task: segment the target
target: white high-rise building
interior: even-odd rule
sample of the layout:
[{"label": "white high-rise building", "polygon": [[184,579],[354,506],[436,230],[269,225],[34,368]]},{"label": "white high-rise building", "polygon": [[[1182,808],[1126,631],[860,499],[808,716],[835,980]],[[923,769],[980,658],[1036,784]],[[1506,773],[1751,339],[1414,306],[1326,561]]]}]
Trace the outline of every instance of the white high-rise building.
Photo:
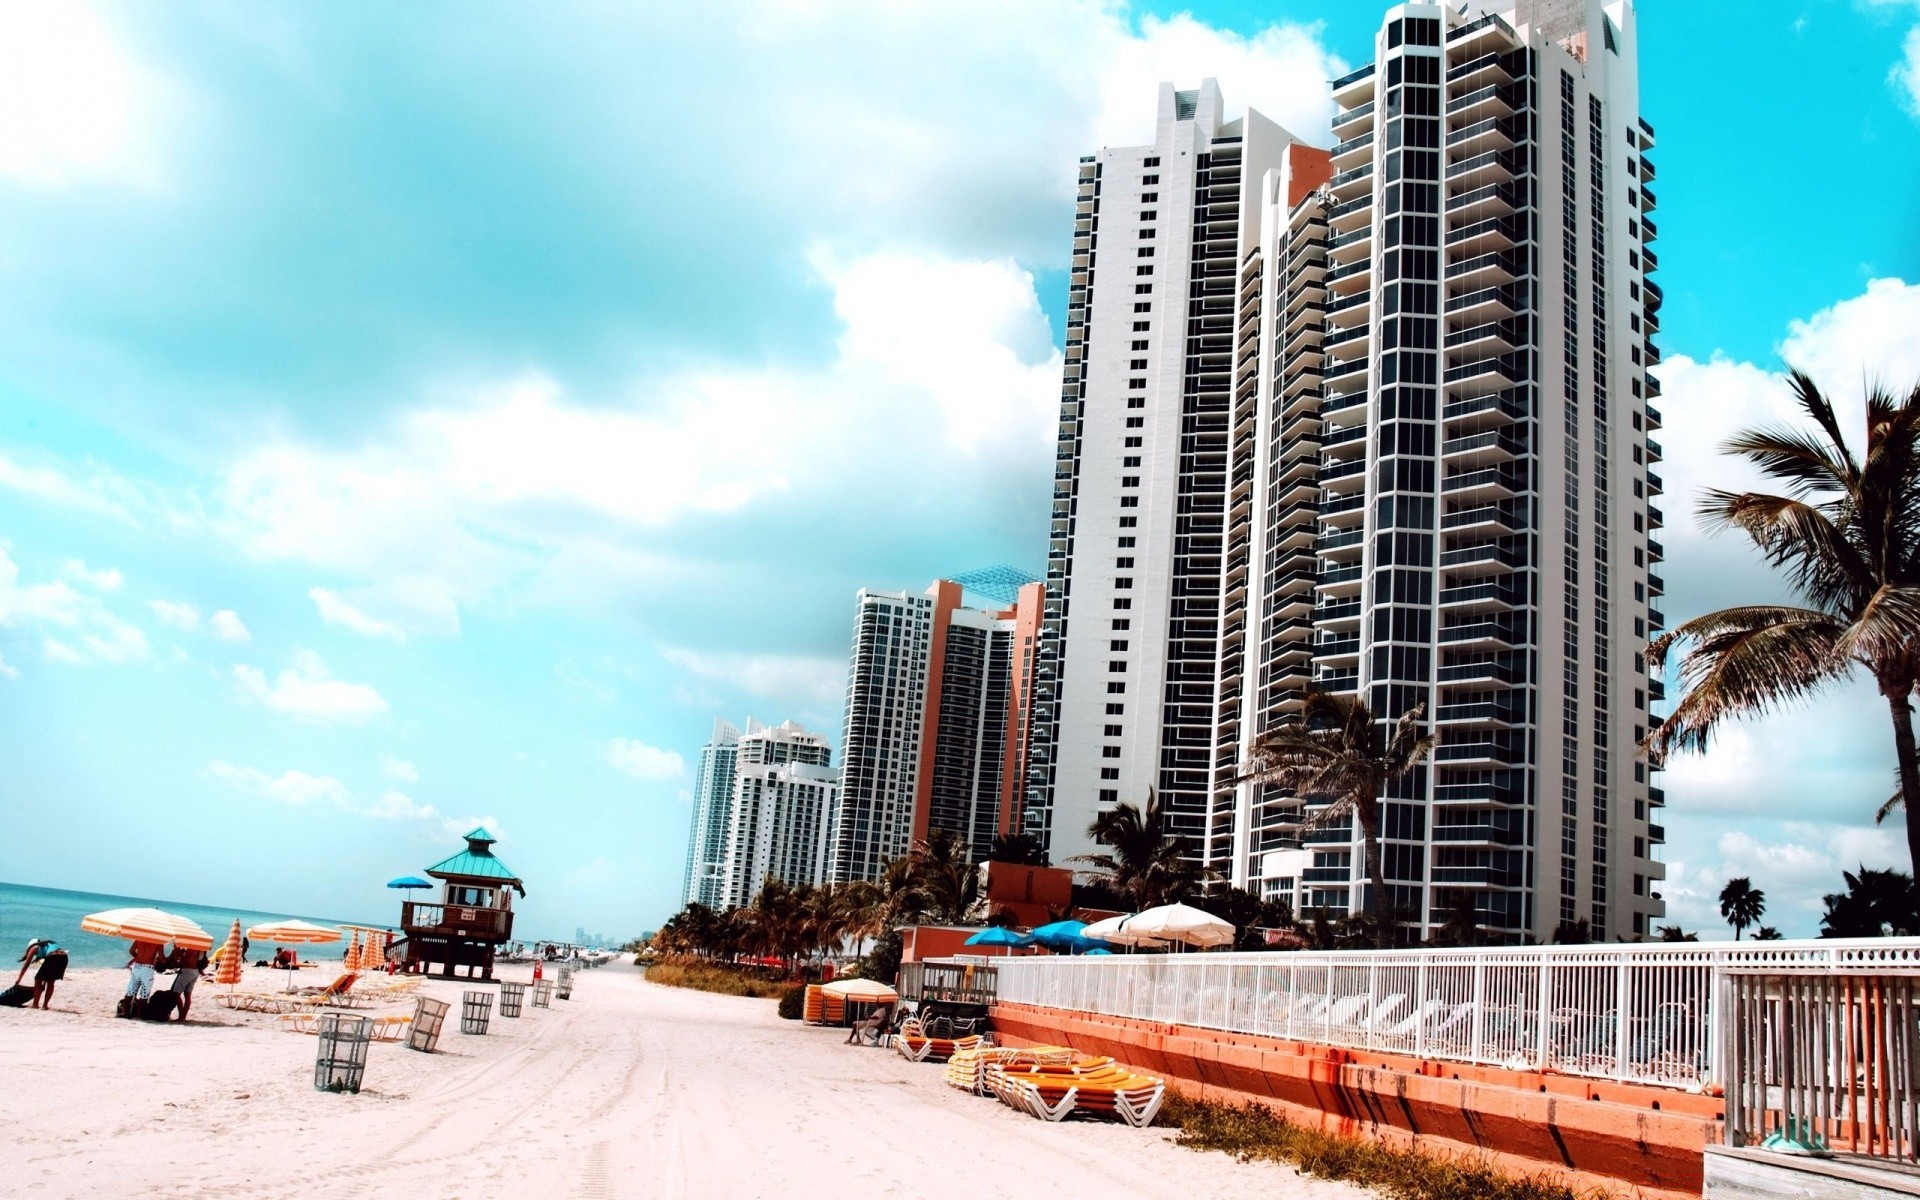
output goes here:
[{"label": "white high-rise building", "polygon": [[825,739],[790,720],[772,728],[750,718],[744,733],[724,720],[717,721],[710,741],[703,749],[695,790],[695,818],[690,839],[687,899],[718,910],[749,903],[769,875],[793,884],[823,883],[837,794],[837,773],[829,767],[831,751]]},{"label": "white high-rise building", "polygon": [[1067,353],[1048,569],[1047,635],[1037,688],[1036,747],[1028,797],[1028,831],[1046,836],[1054,862],[1092,851],[1086,828],[1098,813],[1123,800],[1142,806],[1152,791],[1200,861],[1224,874],[1233,857],[1232,800],[1212,788],[1221,627],[1221,577],[1241,260],[1255,247],[1259,229],[1258,183],[1295,139],[1255,111],[1227,122],[1219,89],[1210,79],[1193,92],[1162,85],[1154,143],[1107,150],[1082,159],[1067,326]]},{"label": "white high-rise building", "polygon": [[[1045,588],[1008,569],[1000,568],[936,582],[924,593],[859,591],[843,742],[842,784],[831,877],[834,881],[871,880],[933,830],[949,830],[966,842],[974,861],[984,861],[996,835],[1018,829],[1031,727],[1029,700]],[[970,593],[996,607],[969,607],[963,603]]]},{"label": "white high-rise building", "polygon": [[[1158,787],[1199,859],[1233,882],[1290,899],[1300,911],[1362,909],[1366,877],[1356,830],[1323,829],[1301,843],[1295,798],[1231,782],[1251,740],[1294,712],[1307,686],[1361,695],[1383,719],[1422,703],[1439,742],[1432,762],[1385,796],[1382,833],[1391,902],[1426,926],[1464,898],[1497,936],[1550,938],[1561,925],[1587,922],[1596,937],[1643,937],[1659,914],[1659,792],[1635,751],[1662,690],[1645,672],[1645,641],[1661,626],[1657,494],[1657,325],[1650,126],[1638,115],[1635,15],[1630,0],[1523,0],[1497,5],[1398,5],[1385,11],[1371,63],[1333,83],[1335,147],[1261,146],[1253,113],[1241,128],[1238,227],[1222,221],[1218,245],[1232,245],[1232,301],[1209,305],[1215,272],[1199,272],[1208,238],[1187,252],[1181,354],[1171,363],[1152,312],[1137,331],[1111,321],[1144,217],[1146,159],[1157,159],[1162,213],[1170,185],[1188,191],[1192,228],[1205,231],[1227,131],[1213,130],[1205,168],[1170,177],[1166,88],[1157,145],[1082,163],[1082,235],[1107,226],[1096,251],[1076,258],[1075,284],[1092,286],[1092,321],[1071,329],[1052,567],[1065,585],[1040,689],[1056,701],[1049,774],[1037,769],[1031,810],[1051,811],[1054,854],[1074,853],[1090,809]],[[1197,145],[1217,94],[1204,89],[1172,115],[1191,113]],[[1158,713],[1101,712],[1106,703],[1133,707],[1144,684]],[[1188,736],[1205,697],[1205,738]]]},{"label": "white high-rise building", "polygon": [[[716,719],[709,741],[702,747],[693,792],[694,807],[683,890],[683,904],[699,903],[708,907],[717,907],[721,871],[725,856],[727,823],[732,801],[734,775],[741,730],[724,719]],[[757,726],[750,718],[749,728]]]}]

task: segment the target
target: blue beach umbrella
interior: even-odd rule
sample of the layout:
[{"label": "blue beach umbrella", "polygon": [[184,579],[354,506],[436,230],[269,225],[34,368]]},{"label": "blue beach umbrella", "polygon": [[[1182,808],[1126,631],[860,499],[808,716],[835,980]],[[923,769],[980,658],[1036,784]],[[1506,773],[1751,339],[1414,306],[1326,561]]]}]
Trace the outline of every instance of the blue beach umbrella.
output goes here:
[{"label": "blue beach umbrella", "polygon": [[431,882],[416,876],[402,876],[389,881],[386,886],[390,889],[429,889],[434,886]]},{"label": "blue beach umbrella", "polygon": [[969,937],[964,944],[968,946],[996,946],[1005,949],[1030,945],[1034,940],[1032,936],[1001,927],[989,927]]},{"label": "blue beach umbrella", "polygon": [[1039,927],[1032,931],[1033,940],[1053,950],[1074,953],[1082,953],[1105,947],[1106,943],[1098,939],[1084,936],[1085,923],[1075,920],[1063,920]]}]

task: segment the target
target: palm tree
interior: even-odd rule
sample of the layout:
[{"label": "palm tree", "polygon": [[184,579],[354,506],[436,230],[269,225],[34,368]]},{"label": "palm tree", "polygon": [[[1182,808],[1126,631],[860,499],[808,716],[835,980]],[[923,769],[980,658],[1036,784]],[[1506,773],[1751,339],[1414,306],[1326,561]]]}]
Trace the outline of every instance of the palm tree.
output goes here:
[{"label": "palm tree", "polygon": [[1036,866],[1049,866],[1047,853],[1037,838],[1025,833],[1005,833],[994,837],[989,855],[989,862]]},{"label": "palm tree", "polygon": [[1693,619],[1652,641],[1650,663],[1658,672],[1675,645],[1687,648],[1678,668],[1686,691],[1644,746],[1656,764],[1675,750],[1702,749],[1724,719],[1772,712],[1864,667],[1886,701],[1893,727],[1900,797],[1906,814],[1910,859],[1920,864],[1920,752],[1916,752],[1912,696],[1920,676],[1920,387],[1901,400],[1877,387],[1866,395],[1865,458],[1858,459],[1844,437],[1831,402],[1804,373],[1791,375],[1796,402],[1818,429],[1749,429],[1726,443],[1726,451],[1744,458],[1782,486],[1787,495],[1710,490],[1700,512],[1711,529],[1740,529],[1787,579],[1805,606],[1758,604],[1725,609]]},{"label": "palm tree", "polygon": [[1821,938],[1836,938],[1920,935],[1920,890],[1911,876],[1899,871],[1866,869],[1863,865],[1855,872],[1842,872],[1847,891],[1824,895],[1825,910],[1821,924]]},{"label": "palm tree", "polygon": [[1434,742],[1424,726],[1424,704],[1402,713],[1389,730],[1357,696],[1345,696],[1309,689],[1299,715],[1256,739],[1237,782],[1271,783],[1291,788],[1302,803],[1325,805],[1302,819],[1301,828],[1308,831],[1334,824],[1351,815],[1361,828],[1369,884],[1368,912],[1382,946],[1390,941],[1389,906],[1379,839],[1381,799],[1388,786],[1425,762]]},{"label": "palm tree", "polygon": [[1101,813],[1088,827],[1088,837],[1110,850],[1105,854],[1079,856],[1069,861],[1086,864],[1105,884],[1139,910],[1186,899],[1208,874],[1188,859],[1180,839],[1169,830],[1159,802],[1150,789],[1144,810],[1124,801]]},{"label": "palm tree", "polygon": [[1735,930],[1736,940],[1740,939],[1745,928],[1757,922],[1765,912],[1765,899],[1764,892],[1753,887],[1749,878],[1741,877],[1730,880],[1719,895],[1719,910],[1722,916]]},{"label": "palm tree", "polygon": [[1756,929],[1755,941],[1762,941],[1783,940],[1783,936],[1777,928],[1770,926],[1762,926]]},{"label": "palm tree", "polygon": [[927,917],[938,924],[958,924],[965,922],[980,896],[978,872],[971,860],[967,843],[961,836],[949,829],[933,829],[924,841],[916,843],[909,856],[913,881]]}]

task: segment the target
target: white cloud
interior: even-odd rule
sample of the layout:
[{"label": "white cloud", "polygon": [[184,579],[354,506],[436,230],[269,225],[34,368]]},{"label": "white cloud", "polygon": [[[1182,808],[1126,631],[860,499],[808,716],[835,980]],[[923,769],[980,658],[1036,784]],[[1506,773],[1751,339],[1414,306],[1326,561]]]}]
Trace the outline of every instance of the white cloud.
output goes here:
[{"label": "white cloud", "polygon": [[118,591],[124,583],[124,574],[115,568],[90,569],[84,561],[77,559],[70,559],[62,564],[61,573],[64,578],[97,591]]},{"label": "white cloud", "polygon": [[414,764],[389,754],[381,754],[379,760],[383,772],[392,779],[411,784],[419,781],[419,772]]},{"label": "white cloud", "polygon": [[156,181],[157,115],[169,98],[169,86],[130,54],[97,10],[78,4],[0,4],[0,177],[34,187],[62,188],[90,178],[146,185]]},{"label": "white cloud", "polygon": [[213,635],[221,640],[232,642],[241,642],[250,641],[251,635],[247,627],[233,610],[229,609],[215,611],[208,620],[208,626]]},{"label": "white cloud", "polygon": [[317,586],[310,589],[308,594],[315,604],[322,621],[327,624],[340,626],[367,637],[381,638],[401,642],[406,640],[406,632],[400,625],[373,617],[331,590]]},{"label": "white cloud", "polygon": [[216,759],[202,772],[250,796],[290,806],[325,805],[360,816],[386,820],[446,821],[433,805],[420,803],[396,789],[388,788],[375,799],[364,801],[356,799],[351,790],[334,775],[317,776],[300,770],[288,770],[276,776],[250,766],[238,766]]},{"label": "white cloud", "polygon": [[658,780],[678,777],[684,770],[683,760],[678,753],[648,745],[635,739],[615,738],[609,741],[604,752],[607,761],[622,772],[643,780]]},{"label": "white cloud", "polygon": [[389,706],[377,690],[368,685],[351,683],[333,678],[321,658],[309,650],[295,653],[292,664],[270,682],[263,671],[250,665],[237,665],[232,672],[243,694],[276,710],[310,722],[326,724],[357,724],[386,712]]},{"label": "white cloud", "polygon": [[162,625],[189,632],[198,628],[201,618],[200,610],[191,603],[157,599],[149,603],[149,607]]},{"label": "white cloud", "polygon": [[700,678],[729,685],[746,693],[798,705],[837,705],[844,700],[848,668],[845,659],[807,656],[701,652],[683,648],[663,648],[662,657]]},{"label": "white cloud", "polygon": [[217,759],[206,768],[204,773],[251,795],[294,807],[323,802],[345,808],[350,802],[352,794],[340,780],[332,776],[316,776],[299,770],[288,770],[276,777],[251,766],[238,766]]},{"label": "white cloud", "polygon": [[42,632],[42,653],[49,661],[72,665],[129,663],[150,658],[150,646],[143,631],[115,614],[94,591],[80,591],[63,579],[23,585],[19,567],[0,544],[0,628],[39,628]]},{"label": "white cloud", "polygon": [[1903,59],[1890,71],[1890,80],[1902,93],[1902,101],[1913,114],[1920,115],[1920,26],[1908,31],[1903,44]]},{"label": "white cloud", "polygon": [[[1842,868],[1905,861],[1897,820],[1877,829],[1865,824],[1893,788],[1892,731],[1884,702],[1868,680],[1861,679],[1826,690],[1805,705],[1725,726],[1705,753],[1674,756],[1664,777],[1670,807],[1665,814],[1674,859],[1664,891],[1672,918],[1689,927],[1723,928],[1717,913],[1717,892],[1729,877],[1748,875],[1769,897],[1768,922],[1805,935],[1815,932],[1822,893],[1840,889]],[[1721,446],[1735,431],[1754,426],[1806,426],[1776,365],[1676,356],[1662,365],[1665,460],[1660,469],[1668,481],[1668,611],[1674,623],[1720,606],[1790,598],[1786,587],[1737,533],[1708,536],[1695,517],[1701,491],[1708,487],[1778,490],[1745,462],[1722,454]],[[1830,397],[1857,450],[1864,441],[1863,384],[1875,380],[1900,393],[1920,381],[1920,286],[1879,278],[1861,293],[1790,326],[1778,349],[1783,360],[1807,371]]]},{"label": "white cloud", "polygon": [[19,678],[19,671],[6,661],[4,655],[0,655],[0,678],[15,679]]}]

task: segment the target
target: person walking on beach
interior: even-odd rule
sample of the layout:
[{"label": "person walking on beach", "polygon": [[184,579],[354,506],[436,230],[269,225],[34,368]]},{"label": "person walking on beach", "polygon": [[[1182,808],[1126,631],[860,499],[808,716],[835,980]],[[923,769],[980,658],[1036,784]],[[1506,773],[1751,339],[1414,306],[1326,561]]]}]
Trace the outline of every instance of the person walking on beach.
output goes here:
[{"label": "person walking on beach", "polygon": [[171,961],[178,971],[171,989],[178,998],[178,1020],[183,1023],[187,1020],[191,1005],[194,987],[209,963],[208,957],[204,952],[179,948]]},{"label": "person walking on beach", "polygon": [[155,978],[155,969],[164,949],[164,945],[136,940],[132,946],[127,966],[130,976],[123,1002],[128,1015],[132,1014],[137,1004],[144,1003],[152,994]]},{"label": "person walking on beach", "polygon": [[22,966],[16,977],[15,987],[19,986],[27,970],[37,964],[32,996],[29,1007],[46,1009],[50,1007],[56,984],[63,979],[68,962],[67,952],[50,939],[36,939],[28,945],[21,959]]}]

